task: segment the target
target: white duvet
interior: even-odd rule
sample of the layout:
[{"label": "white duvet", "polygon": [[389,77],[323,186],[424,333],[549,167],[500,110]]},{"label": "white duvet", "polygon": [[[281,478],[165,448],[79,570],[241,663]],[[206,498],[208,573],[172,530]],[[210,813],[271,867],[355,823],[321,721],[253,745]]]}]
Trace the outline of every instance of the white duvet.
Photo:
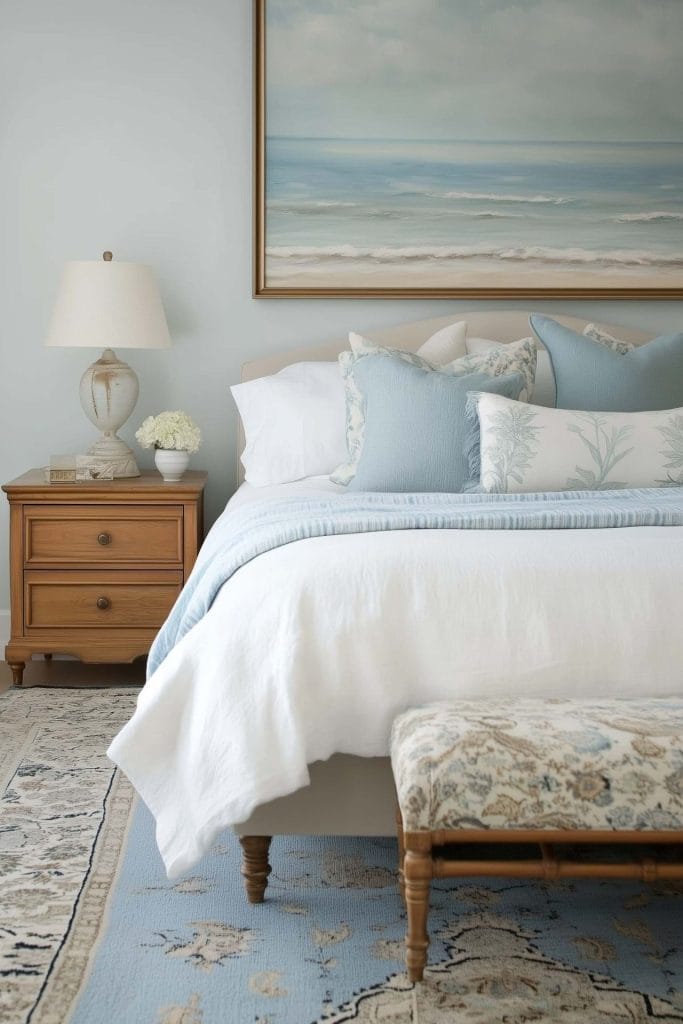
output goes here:
[{"label": "white duvet", "polygon": [[683,527],[643,527],[599,530],[498,531],[422,530],[324,537],[299,541],[257,557],[224,585],[208,614],[174,649],[141,691],[135,715],[111,744],[109,755],[126,773],[157,819],[157,843],[171,879],[194,865],[223,828],[246,820],[256,806],[308,784],[308,764],[340,752],[366,756],[387,755],[391,719],[406,706],[435,699],[498,696],[683,696]]}]

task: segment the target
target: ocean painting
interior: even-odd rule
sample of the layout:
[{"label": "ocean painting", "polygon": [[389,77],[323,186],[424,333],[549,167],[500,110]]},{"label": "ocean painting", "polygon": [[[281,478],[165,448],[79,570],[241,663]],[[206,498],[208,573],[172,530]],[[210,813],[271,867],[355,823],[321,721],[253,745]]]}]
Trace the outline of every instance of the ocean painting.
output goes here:
[{"label": "ocean painting", "polygon": [[262,0],[266,60],[261,251],[259,292],[290,293],[437,292],[447,294],[570,294],[571,289],[587,294],[683,294],[683,65],[676,50],[683,33],[683,4],[677,0],[342,0]]}]

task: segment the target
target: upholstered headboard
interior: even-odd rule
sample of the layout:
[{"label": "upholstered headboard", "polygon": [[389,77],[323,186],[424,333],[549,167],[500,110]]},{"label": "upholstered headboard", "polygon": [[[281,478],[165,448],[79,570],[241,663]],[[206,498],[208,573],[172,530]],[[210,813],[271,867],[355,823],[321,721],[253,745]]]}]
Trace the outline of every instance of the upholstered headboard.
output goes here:
[{"label": "upholstered headboard", "polygon": [[[350,321],[350,329],[357,330],[378,343],[406,350],[416,350],[434,333],[441,328],[457,321],[467,320],[469,336],[487,338],[505,343],[514,341],[532,334],[529,324],[529,311],[513,310],[454,312],[442,317],[400,324],[392,327],[365,331]],[[242,367],[241,380],[247,381],[274,373],[295,362],[334,360],[348,345],[348,336],[316,346],[304,347],[273,354],[263,358],[245,363]],[[650,339],[644,332],[599,322],[600,327],[619,338],[639,345]],[[580,333],[589,321],[574,317],[552,314],[553,318]],[[238,483],[243,482],[244,474],[239,457],[244,447],[245,440],[241,420],[238,431]]]}]

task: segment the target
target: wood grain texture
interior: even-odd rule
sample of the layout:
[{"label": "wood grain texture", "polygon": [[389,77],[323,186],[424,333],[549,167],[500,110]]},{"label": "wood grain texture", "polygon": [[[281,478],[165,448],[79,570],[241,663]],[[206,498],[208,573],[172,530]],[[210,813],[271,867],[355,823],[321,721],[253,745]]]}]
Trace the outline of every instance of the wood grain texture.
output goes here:
[{"label": "wood grain texture", "polygon": [[[399,883],[404,891],[407,914],[406,949],[406,965],[410,981],[422,981],[429,944],[427,926],[431,878],[497,877],[536,878],[549,882],[569,878],[596,878],[629,879],[650,883],[657,881],[679,881],[683,879],[683,831],[679,830],[533,830],[470,828],[414,832],[403,831],[400,808],[396,814],[399,825]],[[576,856],[576,847],[602,846],[629,847],[629,856],[621,861],[591,861],[583,854]],[[490,849],[529,846],[537,847],[538,853],[531,857],[526,849],[517,857],[495,858]],[[478,858],[474,849],[470,858],[455,857],[452,848],[471,847],[481,843],[486,852]],[[646,844],[646,854],[639,858],[632,855],[630,847]],[[655,855],[659,845],[674,853],[661,858]]]},{"label": "wood grain texture", "polygon": [[65,565],[101,565],[161,563],[182,567],[184,558],[183,543],[184,521],[182,506],[155,507],[111,506],[96,504],[91,506],[27,505],[24,511],[25,539],[25,566],[58,564]]},{"label": "wood grain texture", "polygon": [[406,965],[410,982],[422,981],[429,944],[427,925],[432,868],[431,845],[429,833],[424,833],[419,841],[406,847],[403,863],[403,870],[407,916],[406,947]]},{"label": "wood grain texture", "polygon": [[271,867],[268,858],[272,836],[240,836],[239,841],[243,851],[241,872],[243,876],[248,900],[251,904],[263,902]]},{"label": "wood grain texture", "polygon": [[43,470],[32,470],[3,487],[10,503],[11,636],[4,652],[16,686],[22,683],[24,665],[35,654],[70,654],[90,663],[129,662],[146,653],[195,562],[203,534],[203,492],[207,474],[195,471],[187,473],[179,483],[166,484],[157,472],[145,472],[138,478],[63,484],[45,484]]},{"label": "wood grain texture", "polygon": [[182,572],[118,573],[114,572],[82,573],[60,571],[46,572],[25,572],[24,615],[26,629],[31,630],[36,627],[53,628],[68,626],[75,628],[97,627],[110,629],[120,627],[160,628],[180,592],[182,585]]}]

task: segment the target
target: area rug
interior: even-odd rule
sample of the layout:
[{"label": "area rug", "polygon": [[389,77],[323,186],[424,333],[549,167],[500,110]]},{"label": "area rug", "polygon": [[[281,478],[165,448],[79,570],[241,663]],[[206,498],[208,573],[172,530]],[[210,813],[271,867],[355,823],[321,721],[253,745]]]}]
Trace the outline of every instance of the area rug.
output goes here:
[{"label": "area rug", "polygon": [[611,882],[545,884],[510,880],[435,883],[432,901],[430,963],[423,985],[409,985],[403,969],[404,913],[395,885],[396,848],[392,839],[274,839],[272,850],[273,873],[264,905],[248,906],[242,892],[237,841],[227,832],[191,874],[174,883],[167,881],[156,849],[152,817],[103,754],[111,737],[134,708],[135,690],[67,690],[50,688],[13,691],[0,697],[0,1020],[9,1024],[329,1024],[353,1021],[381,1024],[458,1024],[683,1021],[683,887]]}]

